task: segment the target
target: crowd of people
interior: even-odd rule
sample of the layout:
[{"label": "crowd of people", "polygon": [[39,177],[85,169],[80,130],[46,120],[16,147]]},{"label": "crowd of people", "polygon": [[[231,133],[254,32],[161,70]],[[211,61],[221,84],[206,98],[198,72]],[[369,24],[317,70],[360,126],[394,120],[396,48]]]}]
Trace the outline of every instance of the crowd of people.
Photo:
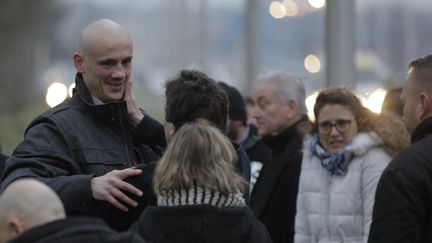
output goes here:
[{"label": "crowd of people", "polygon": [[432,143],[432,55],[417,59],[409,64],[408,76],[403,87],[389,92],[380,115],[365,108],[355,91],[347,87],[328,87],[319,91],[314,108],[315,121],[309,120],[305,103],[305,89],[301,78],[286,72],[272,71],[257,77],[253,95],[245,98],[235,87],[195,70],[183,70],[165,82],[165,118],[163,124],[154,119],[139,106],[133,95],[131,76],[133,53],[133,42],[126,29],[112,20],[101,19],[89,24],[81,33],[78,50],[72,55],[76,72],[74,96],[37,117],[26,128],[24,139],[9,158],[2,156],[0,200],[0,242],[155,242],[234,242],[279,243],[346,242],[350,243],[407,242],[432,242],[432,164],[432,158],[426,147]]}]

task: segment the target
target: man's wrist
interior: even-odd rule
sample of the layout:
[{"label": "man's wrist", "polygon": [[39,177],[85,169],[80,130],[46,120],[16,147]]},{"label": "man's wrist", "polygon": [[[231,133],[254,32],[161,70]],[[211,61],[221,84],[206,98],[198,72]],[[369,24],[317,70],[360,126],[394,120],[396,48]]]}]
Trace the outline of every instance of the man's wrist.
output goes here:
[{"label": "man's wrist", "polygon": [[144,114],[139,111],[135,113],[131,116],[131,118],[130,119],[134,126],[138,126],[138,125],[144,117]]}]

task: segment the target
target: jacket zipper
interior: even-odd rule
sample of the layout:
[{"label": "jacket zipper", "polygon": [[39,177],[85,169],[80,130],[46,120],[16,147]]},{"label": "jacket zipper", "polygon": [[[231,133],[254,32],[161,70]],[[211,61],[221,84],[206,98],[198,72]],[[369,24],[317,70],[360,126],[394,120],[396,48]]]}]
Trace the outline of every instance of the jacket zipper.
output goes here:
[{"label": "jacket zipper", "polygon": [[127,162],[130,168],[131,167],[132,167],[130,158],[129,153],[127,140],[126,135],[125,128],[121,115],[121,107],[118,103],[120,112],[118,114],[120,123],[122,130],[123,144],[125,149]]},{"label": "jacket zipper", "polygon": [[[326,225],[328,236],[329,241],[331,242],[331,238],[330,223],[330,214],[331,206],[330,201],[331,203],[331,198],[332,190],[331,192],[332,180],[332,176],[329,174],[327,174],[327,179],[328,177],[327,183],[328,187],[327,200],[327,206],[326,219],[327,223]],[[328,171],[327,173],[329,173]]]}]

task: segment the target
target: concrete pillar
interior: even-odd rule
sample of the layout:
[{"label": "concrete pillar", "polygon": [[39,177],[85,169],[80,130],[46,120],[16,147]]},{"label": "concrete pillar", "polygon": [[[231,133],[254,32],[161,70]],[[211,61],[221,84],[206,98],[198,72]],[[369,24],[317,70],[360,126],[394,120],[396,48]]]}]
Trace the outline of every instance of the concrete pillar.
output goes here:
[{"label": "concrete pillar", "polygon": [[355,31],[354,26],[355,15],[354,6],[354,0],[327,0],[326,13],[326,75],[326,87],[338,85],[346,85],[351,87],[355,87],[355,75],[354,58],[355,48],[354,35]]},{"label": "concrete pillar", "polygon": [[245,93],[249,93],[253,90],[254,82],[256,78],[257,74],[258,62],[257,63],[258,57],[258,42],[257,44],[258,38],[258,19],[259,0],[246,0],[245,3],[246,3],[245,28],[245,64],[245,81],[243,85]]}]

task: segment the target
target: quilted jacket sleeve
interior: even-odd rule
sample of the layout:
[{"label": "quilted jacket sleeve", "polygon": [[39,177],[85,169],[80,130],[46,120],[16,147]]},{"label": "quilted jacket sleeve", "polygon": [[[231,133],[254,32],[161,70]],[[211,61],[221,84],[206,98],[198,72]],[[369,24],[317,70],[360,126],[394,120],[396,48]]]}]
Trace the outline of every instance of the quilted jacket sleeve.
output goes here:
[{"label": "quilted jacket sleeve", "polygon": [[84,212],[90,208],[93,199],[91,194],[90,181],[93,175],[72,175],[79,169],[77,164],[69,154],[65,139],[61,134],[57,125],[49,119],[40,118],[35,120],[29,127],[26,132],[24,140],[21,144],[19,144],[11,156],[7,161],[4,176],[1,184],[2,190],[13,181],[20,178],[31,177],[42,181],[51,187],[60,197],[66,208]]}]

